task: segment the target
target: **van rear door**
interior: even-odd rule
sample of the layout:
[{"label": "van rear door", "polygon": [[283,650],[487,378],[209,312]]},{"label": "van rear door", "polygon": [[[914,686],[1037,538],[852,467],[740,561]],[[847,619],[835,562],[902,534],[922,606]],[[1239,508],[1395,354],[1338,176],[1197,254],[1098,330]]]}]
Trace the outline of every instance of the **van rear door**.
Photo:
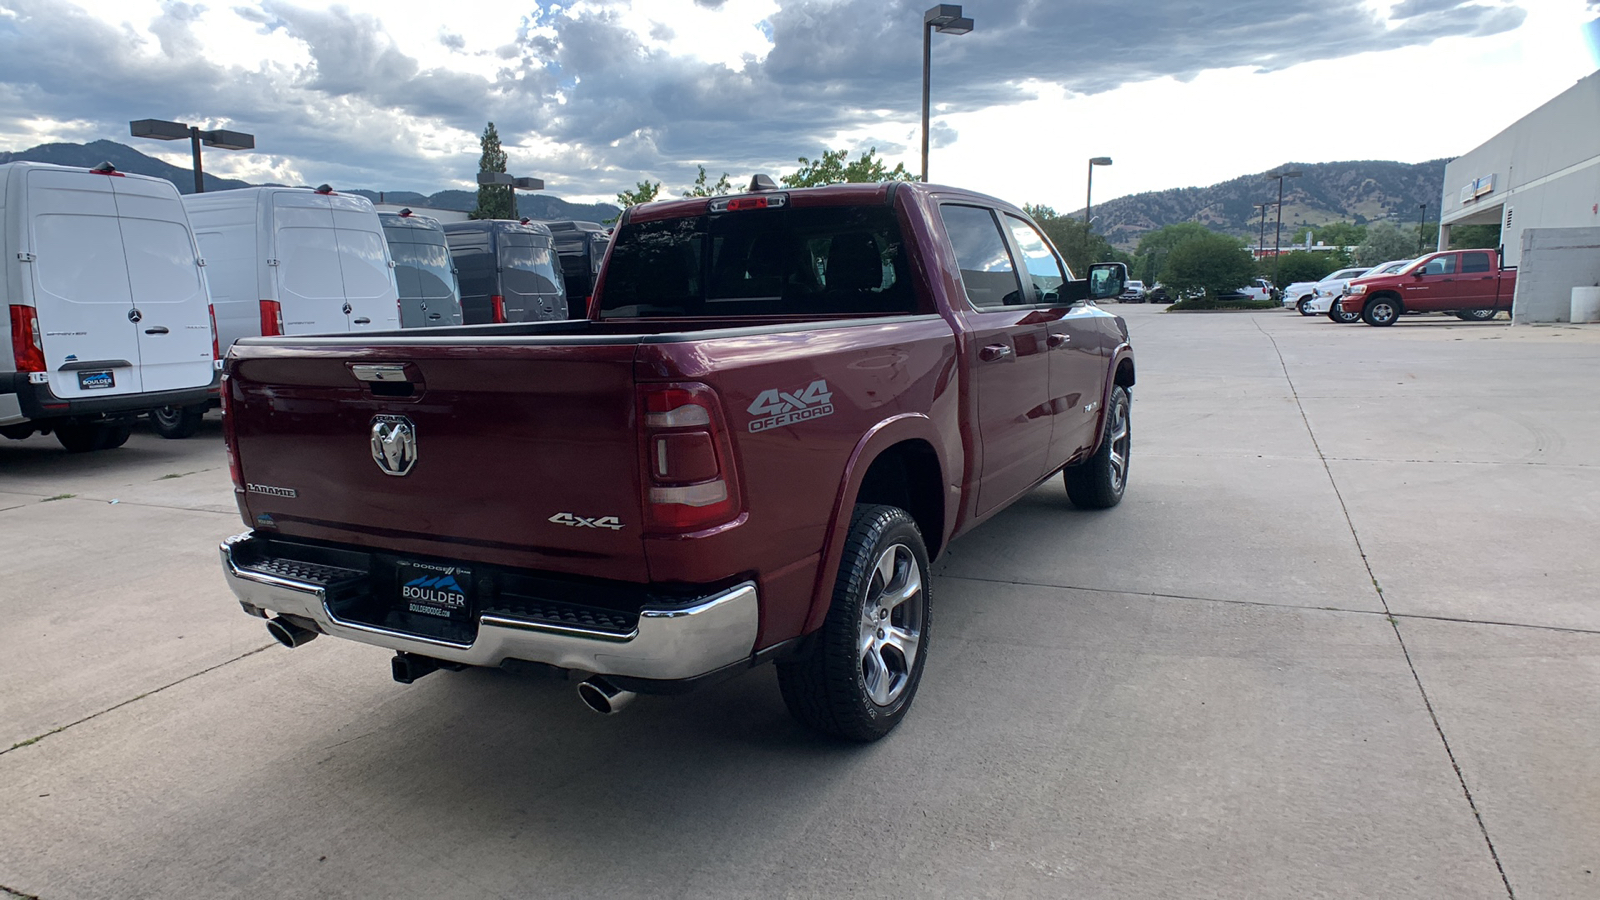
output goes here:
[{"label": "van rear door", "polygon": [[208,385],[213,377],[213,347],[211,326],[207,309],[208,298],[199,267],[195,245],[181,202],[171,183],[132,178],[110,178],[116,201],[133,307],[140,313],[135,326],[143,391],[149,392],[186,389]]},{"label": "van rear door", "polygon": [[343,306],[349,330],[359,332],[400,328],[398,295],[387,244],[377,214],[364,198],[326,195],[334,225],[344,298]]},{"label": "van rear door", "polygon": [[286,334],[329,334],[348,332],[349,314],[344,311],[344,285],[332,212],[325,196],[302,191],[285,191],[273,193],[273,240],[274,276]]},{"label": "van rear door", "polygon": [[497,236],[501,288],[503,293],[507,321],[513,322],[550,320],[568,318],[564,283],[557,271],[556,256],[551,238],[543,234],[502,231]]},{"label": "van rear door", "polygon": [[77,170],[34,169],[27,172],[28,250],[34,257],[29,269],[51,392],[63,400],[137,393],[143,390],[140,375],[138,334],[115,197],[109,182],[122,179]]}]

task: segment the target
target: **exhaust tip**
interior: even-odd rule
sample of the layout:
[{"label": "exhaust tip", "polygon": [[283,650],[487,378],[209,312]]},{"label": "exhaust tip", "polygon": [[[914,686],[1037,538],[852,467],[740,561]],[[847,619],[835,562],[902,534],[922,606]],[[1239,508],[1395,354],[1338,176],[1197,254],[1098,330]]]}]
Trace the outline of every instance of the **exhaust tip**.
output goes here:
[{"label": "exhaust tip", "polygon": [[637,695],[633,692],[621,689],[602,676],[595,676],[577,685],[577,692],[581,701],[595,712],[606,715],[616,714],[629,704]]},{"label": "exhaust tip", "polygon": [[301,646],[315,639],[318,633],[304,627],[285,617],[280,616],[269,620],[266,624],[267,629],[274,639],[284,646],[291,649]]}]

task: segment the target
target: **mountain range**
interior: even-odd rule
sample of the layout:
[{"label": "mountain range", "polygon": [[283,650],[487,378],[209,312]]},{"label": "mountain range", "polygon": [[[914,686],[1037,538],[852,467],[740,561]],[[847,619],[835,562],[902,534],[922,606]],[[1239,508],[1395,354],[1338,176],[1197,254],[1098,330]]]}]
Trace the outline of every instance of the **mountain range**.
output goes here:
[{"label": "mountain range", "polygon": [[[1283,209],[1284,241],[1299,226],[1347,221],[1359,224],[1387,220],[1404,225],[1417,221],[1421,204],[1427,203],[1437,218],[1446,159],[1413,164],[1375,160],[1306,164],[1286,163],[1278,169],[1302,171],[1302,177],[1284,180]],[[1262,227],[1261,213],[1256,204],[1266,203],[1266,240],[1274,240],[1278,181],[1259,172],[1205,187],[1178,188],[1124,196],[1094,206],[1095,229],[1117,246],[1131,249],[1143,234],[1169,224],[1192,221],[1255,241]],[[85,144],[52,143],[17,152],[0,152],[0,163],[26,160],[87,167],[108,161],[120,171],[167,178],[183,193],[193,192],[193,173],[111,140],[100,140]],[[518,213],[533,219],[606,221],[620,211],[614,204],[576,204],[548,194],[518,194]],[[448,190],[427,194],[418,192],[357,189],[347,191],[375,201],[469,212],[476,204],[476,191]],[[207,191],[247,187],[247,182],[204,174]]]},{"label": "mountain range", "polygon": [[[1415,225],[1425,202],[1436,220],[1443,188],[1446,158],[1416,164],[1372,160],[1308,164],[1286,163],[1274,171],[1300,171],[1301,177],[1283,179],[1283,238],[1286,243],[1296,227],[1344,222],[1363,224],[1388,220],[1400,225]],[[1262,213],[1256,204],[1269,204],[1265,211],[1265,235],[1269,246],[1275,237],[1278,179],[1258,172],[1205,187],[1178,188],[1125,196],[1093,206],[1094,228],[1119,248],[1132,248],[1143,234],[1169,224],[1191,221],[1256,242],[1262,230]],[[1082,208],[1073,215],[1082,218]]]}]

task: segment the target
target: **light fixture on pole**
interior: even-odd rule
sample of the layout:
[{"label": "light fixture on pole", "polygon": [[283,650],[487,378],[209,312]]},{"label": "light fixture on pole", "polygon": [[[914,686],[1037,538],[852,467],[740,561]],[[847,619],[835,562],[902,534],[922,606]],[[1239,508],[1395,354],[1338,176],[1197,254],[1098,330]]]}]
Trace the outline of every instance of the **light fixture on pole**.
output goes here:
[{"label": "light fixture on pole", "polygon": [[974,27],[974,19],[962,17],[961,5],[939,4],[925,11],[923,27],[922,109],[921,160],[921,182],[928,183],[928,171],[930,114],[930,82],[931,34],[936,30],[941,33],[958,35],[969,33]]},{"label": "light fixture on pole", "polygon": [[146,119],[130,121],[130,136],[162,140],[176,140],[189,139],[191,143],[195,192],[204,193],[201,152],[201,145],[220,149],[237,150],[249,150],[255,148],[255,135],[225,130],[205,130],[187,124],[162,120]]},{"label": "light fixture on pole", "polygon": [[1281,246],[1282,206],[1283,198],[1283,181],[1287,178],[1302,178],[1303,172],[1296,170],[1281,169],[1267,173],[1265,177],[1270,180],[1275,178],[1278,182],[1277,220],[1274,250],[1274,282],[1278,281],[1279,261]]},{"label": "light fixture on pole", "polygon": [[504,172],[484,171],[479,171],[477,175],[477,183],[484,186],[501,185],[507,186],[512,198],[511,204],[513,218],[518,215],[515,192],[521,190],[535,191],[544,189],[544,183],[542,179],[529,177],[516,177]]},{"label": "light fixture on pole", "polygon": [[1097,166],[1109,166],[1114,163],[1110,157],[1095,157],[1088,160],[1088,178],[1086,192],[1085,224],[1087,234],[1091,221],[1092,185],[1093,169]]},{"label": "light fixture on pole", "polygon": [[1418,257],[1424,252],[1424,237],[1427,201],[1419,204],[1419,216]]}]

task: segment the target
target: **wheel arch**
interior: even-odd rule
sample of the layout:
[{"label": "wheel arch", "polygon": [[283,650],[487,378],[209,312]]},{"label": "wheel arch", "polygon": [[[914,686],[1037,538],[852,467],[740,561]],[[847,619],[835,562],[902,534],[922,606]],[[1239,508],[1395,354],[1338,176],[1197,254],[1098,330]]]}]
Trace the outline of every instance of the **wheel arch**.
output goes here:
[{"label": "wheel arch", "polygon": [[921,530],[930,561],[936,558],[946,545],[956,516],[960,490],[946,483],[950,467],[939,451],[940,439],[930,418],[922,414],[906,414],[884,421],[862,437],[850,457],[829,525],[804,631],[808,634],[821,626],[830,603],[854,507],[862,502],[887,504],[905,509]]}]

